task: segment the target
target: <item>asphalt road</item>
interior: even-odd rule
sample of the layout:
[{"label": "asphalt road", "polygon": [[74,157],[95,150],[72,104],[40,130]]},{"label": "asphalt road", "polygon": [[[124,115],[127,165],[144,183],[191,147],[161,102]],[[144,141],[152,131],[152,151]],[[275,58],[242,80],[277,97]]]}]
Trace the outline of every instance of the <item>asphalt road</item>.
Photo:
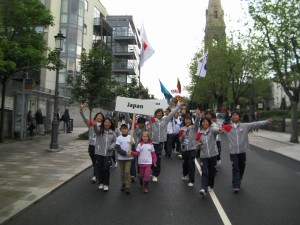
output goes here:
[{"label": "asphalt road", "polygon": [[169,159],[164,157],[162,163],[163,167],[159,182],[150,184],[150,192],[145,195],[138,183],[134,183],[131,195],[126,195],[119,191],[120,187],[119,168],[112,168],[110,189],[108,194],[98,190],[98,185],[90,183],[92,168],[88,169],[37,203],[28,208],[5,224],[14,225],[51,225],[55,224],[60,225],[122,225],[194,225],[209,224],[216,225],[223,224],[246,225],[284,225],[295,225],[300,224],[300,166],[298,162],[270,152],[254,148],[247,155],[247,165],[240,193],[233,194],[231,184],[231,168],[225,137],[222,146],[222,164],[216,176],[214,193],[208,195],[203,199],[198,196],[200,185],[200,176],[197,172],[195,187],[187,187],[187,183],[181,180],[181,160],[175,158]]}]

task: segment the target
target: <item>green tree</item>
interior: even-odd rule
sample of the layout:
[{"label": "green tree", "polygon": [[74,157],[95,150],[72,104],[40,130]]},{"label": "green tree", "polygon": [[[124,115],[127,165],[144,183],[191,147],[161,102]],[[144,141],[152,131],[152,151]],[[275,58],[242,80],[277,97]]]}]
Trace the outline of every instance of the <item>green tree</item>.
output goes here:
[{"label": "green tree", "polygon": [[39,0],[2,0],[0,3],[0,68],[0,80],[2,87],[1,116],[0,127],[0,142],[3,142],[3,134],[4,112],[5,101],[6,85],[11,75],[21,71],[38,70],[46,65],[47,63],[45,52],[48,49],[43,37],[45,34],[36,32],[36,27],[46,27],[53,24],[53,17],[50,11],[42,6]]},{"label": "green tree", "polygon": [[274,73],[274,81],[280,83],[289,99],[291,103],[291,117],[292,131],[290,139],[290,142],[299,143],[298,136],[299,133],[297,123],[297,113],[299,101],[300,87],[300,74],[299,53],[300,31],[300,7],[299,0],[257,0],[255,1],[251,1],[249,8],[249,12],[254,22],[255,38],[256,36],[255,43],[262,55],[265,55],[265,66],[269,71]]},{"label": "green tree", "polygon": [[67,78],[67,83],[72,87],[71,94],[71,102],[82,102],[88,105],[90,112],[90,117],[94,108],[99,107],[108,107],[112,102],[114,95],[112,91],[112,80],[111,82],[113,55],[102,46],[97,46],[89,51],[89,53],[82,53],[81,58],[81,68],[80,72],[76,76],[74,81],[71,76]]},{"label": "green tree", "polygon": [[117,87],[115,91],[117,97],[118,96],[132,98],[150,99],[150,97],[148,89],[138,85],[138,80],[135,78],[131,78],[131,82],[130,83],[122,84]]}]

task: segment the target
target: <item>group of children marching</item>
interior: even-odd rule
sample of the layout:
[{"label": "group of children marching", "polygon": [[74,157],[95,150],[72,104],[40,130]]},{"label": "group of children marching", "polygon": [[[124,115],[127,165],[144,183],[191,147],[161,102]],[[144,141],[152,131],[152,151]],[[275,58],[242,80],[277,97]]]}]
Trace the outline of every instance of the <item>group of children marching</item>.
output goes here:
[{"label": "group of children marching", "polygon": [[[92,182],[99,181],[99,188],[105,192],[109,191],[109,184],[111,160],[116,150],[120,169],[121,181],[121,190],[130,195],[131,185],[131,171],[134,166],[133,160],[137,158],[139,181],[145,193],[149,193],[149,183],[152,169],[152,181],[157,183],[161,170],[161,159],[165,142],[167,141],[167,128],[168,124],[184,104],[178,101],[178,106],[165,117],[162,109],[157,109],[154,114],[154,117],[139,117],[133,132],[133,138],[129,133],[129,128],[127,124],[122,124],[119,129],[115,127],[116,122],[109,118],[105,118],[102,113],[97,113],[92,121],[87,120],[83,112],[83,104],[80,104],[80,113],[85,123],[89,129],[89,154],[94,167]],[[240,114],[236,112],[232,114],[232,124],[219,127],[214,123],[211,113],[203,114],[198,108],[195,120],[187,114],[182,119],[183,125],[180,130],[179,135],[179,140],[181,144],[181,152],[183,161],[182,165],[183,173],[182,180],[187,180],[189,188],[194,186],[195,178],[195,159],[197,154],[200,150],[200,163],[202,172],[201,179],[201,188],[199,192],[200,196],[205,196],[207,191],[210,191],[214,186],[214,180],[217,162],[220,162],[220,151],[221,151],[219,134],[224,133],[228,138],[229,142],[230,158],[232,162],[232,181],[233,189],[236,194],[239,191],[242,177],[245,169],[246,155],[246,151],[248,148],[248,132],[259,127],[271,122],[270,120],[260,122],[244,123],[240,123]],[[145,124],[147,120],[149,122],[148,127]]]}]

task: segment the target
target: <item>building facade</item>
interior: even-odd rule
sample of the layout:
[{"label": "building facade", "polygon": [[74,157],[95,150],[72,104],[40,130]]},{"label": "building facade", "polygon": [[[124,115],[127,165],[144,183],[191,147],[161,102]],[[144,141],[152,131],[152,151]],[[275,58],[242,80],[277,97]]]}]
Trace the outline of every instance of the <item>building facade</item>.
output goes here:
[{"label": "building facade", "polygon": [[[65,67],[59,71],[58,92],[59,90],[59,110],[62,114],[66,107],[71,107],[68,102],[70,97],[71,89],[66,82],[66,78],[70,76],[75,79],[76,74],[80,72],[80,57],[83,52],[88,53],[94,46],[101,45],[113,53],[115,60],[113,66],[113,73],[112,77],[118,81],[126,83],[129,76],[138,76],[139,42],[138,32],[135,27],[132,16],[110,16],[100,0],[41,0],[42,5],[50,10],[54,18],[54,26],[37,28],[39,32],[43,32],[45,40],[49,49],[55,50],[55,40],[54,36],[60,32],[66,37],[63,49],[60,55],[60,60],[64,62]],[[44,118],[46,131],[50,131],[52,122],[54,107],[54,94],[56,79],[56,71],[52,71],[45,69],[38,71],[25,73],[14,75],[8,85],[8,91],[6,95],[6,103],[5,107],[7,112],[4,133],[4,137],[24,136],[26,132],[26,114],[30,109],[34,115],[38,108],[41,108]],[[27,82],[31,82],[31,85],[26,86],[30,88],[24,88]],[[76,115],[72,115],[72,110],[68,110],[71,112],[71,116],[76,117]]]}]

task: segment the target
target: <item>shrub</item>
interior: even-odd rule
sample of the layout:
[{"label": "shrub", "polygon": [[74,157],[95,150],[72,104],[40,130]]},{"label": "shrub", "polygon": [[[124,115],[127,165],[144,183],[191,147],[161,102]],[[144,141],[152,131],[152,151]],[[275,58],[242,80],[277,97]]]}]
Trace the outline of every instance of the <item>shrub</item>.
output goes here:
[{"label": "shrub", "polygon": [[80,140],[88,140],[89,138],[89,131],[86,131],[86,132],[79,134],[78,137]]}]

